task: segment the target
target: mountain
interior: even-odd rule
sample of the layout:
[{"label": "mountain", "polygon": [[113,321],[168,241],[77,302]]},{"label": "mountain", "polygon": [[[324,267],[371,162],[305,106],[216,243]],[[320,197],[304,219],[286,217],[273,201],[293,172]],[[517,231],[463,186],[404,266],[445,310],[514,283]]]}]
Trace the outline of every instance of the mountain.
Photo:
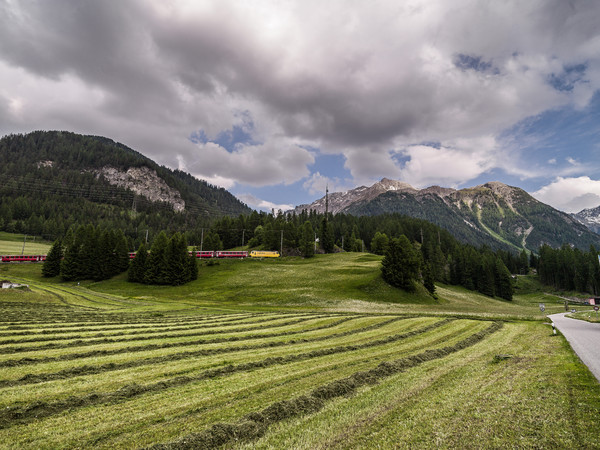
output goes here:
[{"label": "mountain", "polygon": [[[493,248],[511,248],[516,251],[524,248],[535,251],[544,243],[557,248],[565,243],[587,250],[591,244],[600,247],[600,237],[570,216],[538,201],[522,189],[497,182],[491,182],[475,187],[458,190],[436,186],[419,190],[405,183],[384,179],[370,187],[362,186],[351,191],[329,194],[329,210],[334,213],[371,216],[387,213],[398,213],[430,221],[448,230],[461,241],[475,245],[487,245]],[[313,209],[323,213],[325,209],[325,197],[309,205],[301,205],[295,209],[295,213]]]},{"label": "mountain", "polygon": [[90,223],[118,227],[133,234],[135,230],[148,229],[155,230],[166,229],[182,231],[205,225],[217,217],[249,214],[252,210],[224,189],[215,187],[184,172],[161,166],[136,151],[105,137],[83,135],[62,131],[37,131],[23,135],[9,135],[0,139],[0,176],[3,181],[0,185],[0,229],[47,236],[51,238],[60,236],[73,224]]},{"label": "mountain", "polygon": [[573,214],[573,217],[581,223],[588,227],[592,231],[596,233],[600,233],[600,206],[589,209],[585,209],[577,213]]}]

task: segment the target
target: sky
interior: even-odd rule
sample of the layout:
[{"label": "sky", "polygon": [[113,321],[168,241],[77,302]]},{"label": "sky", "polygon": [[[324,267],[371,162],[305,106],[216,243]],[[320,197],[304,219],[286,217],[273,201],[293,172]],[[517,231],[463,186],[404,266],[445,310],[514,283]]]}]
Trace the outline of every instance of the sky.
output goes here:
[{"label": "sky", "polygon": [[460,188],[496,181],[523,188],[539,200],[569,213],[600,206],[600,2],[596,0],[294,0],[100,0],[0,0],[0,135],[45,130],[63,130],[109,137],[168,167],[177,168],[228,190],[254,209],[287,209],[323,197],[327,185],[331,193],[371,184],[386,176],[422,188],[433,185]]}]

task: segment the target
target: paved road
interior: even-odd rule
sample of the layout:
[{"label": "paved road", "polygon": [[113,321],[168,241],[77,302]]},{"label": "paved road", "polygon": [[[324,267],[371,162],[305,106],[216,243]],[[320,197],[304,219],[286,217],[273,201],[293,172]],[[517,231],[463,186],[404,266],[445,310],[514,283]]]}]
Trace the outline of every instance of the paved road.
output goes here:
[{"label": "paved road", "polygon": [[600,382],[600,323],[591,323],[581,320],[573,319],[565,317],[566,313],[560,313],[547,316],[555,323],[558,330],[563,334],[570,344],[572,348],[583,362],[584,362]]}]

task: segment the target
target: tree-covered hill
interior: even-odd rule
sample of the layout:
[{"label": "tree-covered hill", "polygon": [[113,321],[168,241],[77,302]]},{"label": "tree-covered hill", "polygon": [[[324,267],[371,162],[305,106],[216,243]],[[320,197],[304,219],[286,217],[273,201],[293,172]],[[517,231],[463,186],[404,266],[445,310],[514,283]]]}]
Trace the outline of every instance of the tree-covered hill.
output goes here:
[{"label": "tree-covered hill", "polygon": [[[130,235],[147,231],[172,230],[176,231],[206,225],[216,218],[229,215],[249,214],[251,210],[226,190],[213,186],[186,173],[161,166],[138,152],[104,137],[82,135],[61,131],[36,131],[25,135],[7,135],[0,140],[0,230],[41,235],[51,239],[62,236],[72,224],[91,224],[120,228]],[[109,179],[107,168],[124,179],[131,178],[131,169],[144,169],[136,172],[152,178],[147,184],[160,190],[154,199],[151,191],[138,191],[130,184]],[[177,198],[183,207],[178,213],[170,201],[169,196]],[[143,179],[134,181],[144,183]]]}]

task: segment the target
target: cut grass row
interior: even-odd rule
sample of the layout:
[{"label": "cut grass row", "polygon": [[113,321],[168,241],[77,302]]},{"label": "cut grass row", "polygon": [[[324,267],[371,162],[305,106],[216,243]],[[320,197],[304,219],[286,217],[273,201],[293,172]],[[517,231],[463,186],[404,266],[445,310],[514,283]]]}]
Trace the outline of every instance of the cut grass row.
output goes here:
[{"label": "cut grass row", "polygon": [[[68,403],[49,403],[39,402],[30,404],[28,410],[21,410],[21,424],[12,423],[10,431],[17,442],[40,439],[41,429],[53,429],[53,423],[63,423],[67,428],[72,425],[67,417],[77,422],[81,433],[94,432],[107,425],[98,422],[98,414],[112,423],[113,431],[103,437],[110,446],[115,437],[125,437],[131,430],[131,417],[123,423],[117,423],[134,407],[136,420],[144,422],[143,416],[152,415],[154,420],[174,420],[169,429],[169,436],[176,432],[182,422],[203,426],[219,418],[233,418],[253,410],[259,402],[271,401],[275,398],[290,398],[292,392],[303,392],[321,383],[329,382],[344,374],[349,375],[358,370],[367,370],[380,362],[419,351],[413,344],[422,341],[415,337],[410,343],[408,338],[404,345],[383,344],[366,346],[361,349],[353,348],[337,353],[324,350],[310,355],[297,356],[293,355],[286,359],[273,358],[235,367],[227,366],[198,373],[193,376],[178,376],[143,385],[126,385],[112,392],[96,393],[86,397],[70,398]],[[429,346],[440,347],[473,334],[473,330],[464,330],[455,335],[448,328],[443,335],[432,336]],[[191,413],[188,409],[181,411],[190,401],[196,405]],[[233,402],[244,406],[231,408]],[[101,411],[110,411],[110,419]],[[35,414],[36,418],[29,416],[29,420],[24,418],[28,414]],[[137,430],[142,436],[146,433],[141,430]],[[139,444],[139,434],[135,439]],[[48,413],[47,419],[41,419]],[[95,446],[99,442],[94,439]]]},{"label": "cut grass row", "polygon": [[[67,378],[71,377],[116,370],[153,364],[161,362],[172,361],[231,352],[249,350],[258,348],[282,346],[291,343],[297,343],[293,340],[287,341],[270,341],[251,345],[195,350],[151,356],[143,358],[139,357],[120,362],[113,361],[94,365],[86,364],[74,367],[72,362],[64,363],[66,367],[54,372],[30,372],[17,379],[0,379],[0,387],[37,383],[44,381]],[[226,339],[213,339],[206,343],[212,343],[231,342],[241,340],[249,340],[287,336],[327,329],[336,327],[341,324],[352,319],[352,316],[332,321],[328,321],[324,324],[309,328],[285,331],[279,333],[261,334],[250,337],[242,336]],[[61,357],[59,361],[74,361],[80,355],[63,355],[69,357]],[[371,326],[370,328],[380,327],[388,323],[400,319],[392,319],[389,321],[381,322]],[[38,361],[38,369],[42,366],[42,371],[48,364],[43,365],[39,363],[53,360],[50,358]],[[304,337],[303,342],[315,341],[324,338],[320,337],[308,338]],[[356,333],[367,330],[367,328],[351,330]],[[11,375],[11,370],[4,370],[5,377]],[[134,352],[127,351],[128,358],[132,357]],[[54,371],[58,366],[54,364]],[[21,369],[15,370],[18,374]],[[144,347],[143,351],[148,352]],[[334,335],[324,337],[329,338]],[[345,335],[350,334],[346,331]]]},{"label": "cut grass row", "polygon": [[232,441],[236,442],[256,439],[264,435],[268,428],[272,425],[294,417],[315,413],[323,408],[325,403],[334,399],[350,395],[363,386],[378,384],[382,380],[400,372],[410,369],[428,361],[437,360],[476,344],[502,327],[501,321],[492,324],[487,328],[464,339],[452,346],[447,346],[437,349],[430,349],[418,354],[379,364],[373,369],[355,372],[350,376],[317,387],[308,394],[296,397],[291,400],[275,402],[262,410],[245,415],[236,423],[220,423],[212,425],[209,429],[199,432],[190,434],[171,443],[155,445],[151,447],[157,449],[183,449],[212,448],[224,445]]},{"label": "cut grass row", "polygon": [[[192,350],[183,354],[183,358],[178,354],[148,352],[145,359],[156,359],[151,365],[147,364],[140,368],[137,364],[143,357],[124,353],[122,360],[105,361],[104,366],[109,369],[114,365],[131,365],[132,369],[127,371],[121,370],[109,377],[102,374],[96,377],[85,377],[86,389],[96,389],[101,385],[103,389],[118,389],[122,384],[121,380],[134,379],[138,382],[156,380],[160,379],[164,373],[181,375],[223,366],[248,362],[256,363],[274,357],[283,357],[296,354],[299,350],[322,351],[336,345],[362,343],[388,336],[391,332],[403,330],[410,331],[425,324],[435,323],[436,319],[415,320],[408,323],[394,324],[398,319],[358,323],[349,329],[336,328],[332,334],[326,330],[314,330],[311,334],[315,335],[313,339],[297,339],[285,341],[262,340],[253,345],[251,349],[238,346],[216,346],[211,349]],[[0,405],[5,406],[11,402],[11,398],[25,400],[34,394],[37,400],[49,396],[71,395],[81,390],[81,386],[74,387],[57,382],[43,384],[36,388],[35,393],[28,393],[26,386],[3,390],[5,397]],[[78,366],[61,363],[62,369],[67,371],[70,366],[76,371]],[[14,369],[7,369],[8,375],[19,373]],[[87,366],[99,366],[98,362],[92,364],[88,359]],[[38,369],[45,370],[49,365],[39,365]],[[214,355],[228,354],[225,358]],[[44,372],[38,372],[30,375],[38,375]],[[77,377],[81,382],[85,378]]]},{"label": "cut grass row", "polygon": [[[227,329],[223,327],[228,324],[220,321],[216,321],[192,326],[187,326],[176,329],[159,327],[140,331],[119,331],[111,333],[105,333],[85,334],[80,332],[61,336],[52,335],[28,337],[0,340],[0,344],[3,348],[0,353],[8,353],[20,351],[35,351],[36,347],[30,346],[18,346],[24,344],[39,342],[49,342],[41,346],[45,348],[62,348],[62,346],[75,346],[94,345],[98,343],[126,342],[130,341],[154,339],[162,339],[217,334],[223,332],[234,332],[240,328]],[[241,330],[246,331],[274,326],[284,326],[289,324],[300,323],[305,320],[318,316],[318,314],[309,315],[303,314],[298,319],[298,315],[288,314],[285,322],[277,322],[281,320],[281,315],[273,317],[262,317],[258,319],[249,319],[247,322],[236,320],[233,326],[262,324],[254,327],[247,327]],[[72,343],[54,343],[51,346],[50,341],[64,341],[71,339]],[[276,322],[272,324],[268,322]]]},{"label": "cut grass row", "polygon": [[[263,352],[256,355],[260,358],[254,361],[249,356],[253,352],[245,352],[240,355],[240,363],[205,369],[198,372],[198,363],[202,363],[202,358],[196,361],[181,365],[187,374],[168,377],[169,373],[173,373],[173,365],[165,367],[168,373],[160,373],[160,380],[142,385],[136,383],[123,386],[113,391],[107,392],[96,392],[81,396],[70,396],[65,399],[51,400],[47,401],[39,400],[40,396],[38,391],[35,402],[22,406],[10,406],[2,409],[0,413],[0,426],[5,427],[13,424],[56,414],[67,409],[106,403],[119,402],[147,393],[170,389],[208,379],[226,376],[239,372],[244,372],[271,366],[284,364],[326,356],[369,349],[385,348],[386,345],[421,334],[445,324],[445,321],[439,321],[428,326],[409,332],[374,340],[362,340],[362,343],[332,347],[326,346],[303,353],[289,352],[282,352],[281,356]],[[451,334],[436,342],[447,341]],[[398,351],[391,345],[393,352]],[[265,354],[269,354],[268,358],[263,358]],[[208,359],[205,364],[210,365]]]}]

